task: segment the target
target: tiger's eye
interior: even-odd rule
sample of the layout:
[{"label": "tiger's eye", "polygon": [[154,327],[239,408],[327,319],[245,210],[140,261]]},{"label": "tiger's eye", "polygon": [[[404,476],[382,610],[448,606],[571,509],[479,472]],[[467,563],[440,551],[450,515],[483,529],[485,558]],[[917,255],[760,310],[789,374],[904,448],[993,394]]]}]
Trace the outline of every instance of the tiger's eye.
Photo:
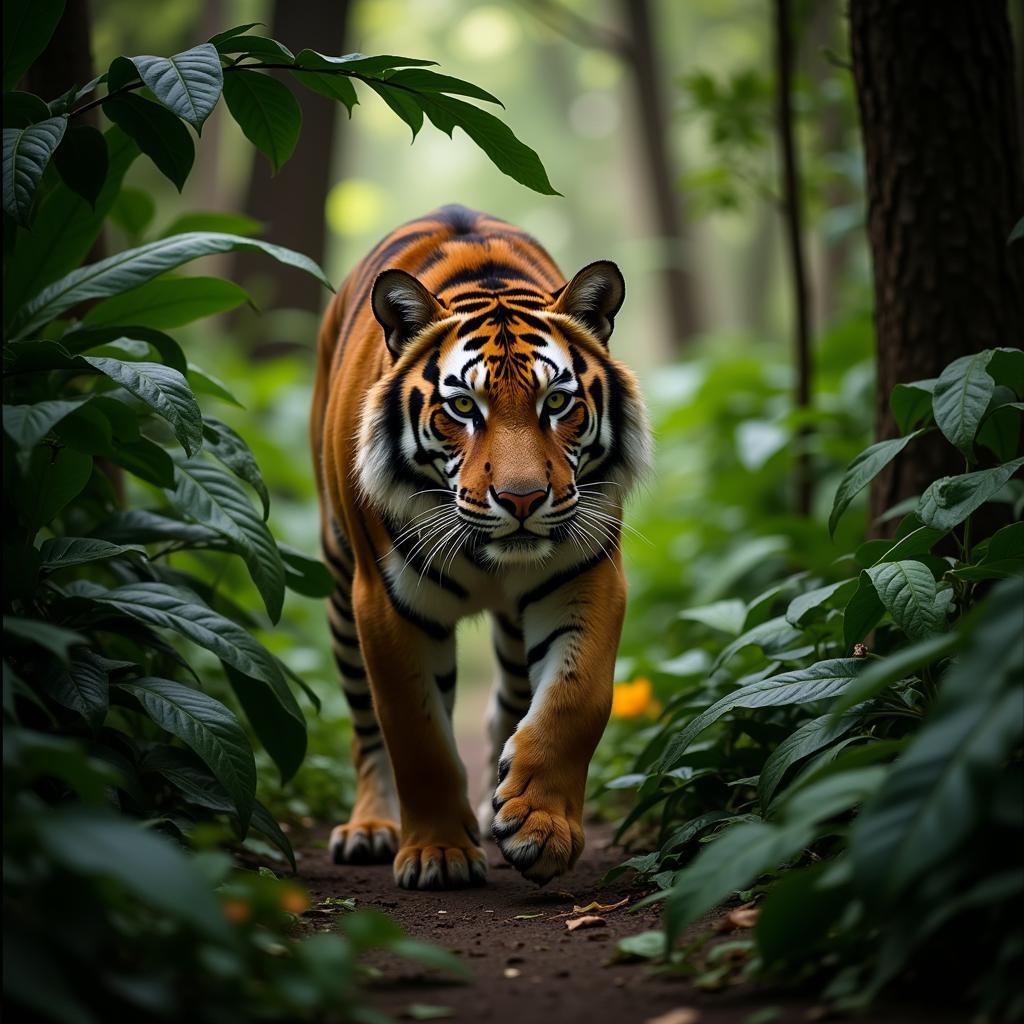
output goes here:
[{"label": "tiger's eye", "polygon": [[475,403],[467,396],[462,395],[456,397],[452,403],[454,409],[461,414],[466,415],[470,414],[475,409]]},{"label": "tiger's eye", "polygon": [[565,392],[557,391],[549,395],[545,402],[545,406],[551,411],[559,411],[565,407],[568,401],[568,397]]}]

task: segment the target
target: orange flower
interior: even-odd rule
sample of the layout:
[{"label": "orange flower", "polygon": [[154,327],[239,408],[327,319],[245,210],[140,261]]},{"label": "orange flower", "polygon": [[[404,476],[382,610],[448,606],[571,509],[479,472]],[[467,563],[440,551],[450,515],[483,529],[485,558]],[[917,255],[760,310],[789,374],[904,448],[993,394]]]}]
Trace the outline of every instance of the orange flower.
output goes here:
[{"label": "orange flower", "polygon": [[286,911],[296,915],[304,913],[309,907],[309,901],[306,894],[302,891],[296,888],[286,888],[282,893],[280,897],[280,906]]},{"label": "orange flower", "polygon": [[252,907],[247,903],[238,899],[226,899],[223,903],[223,911],[228,920],[235,924],[243,924],[250,920],[252,916]]},{"label": "orange flower", "polygon": [[632,681],[616,684],[613,691],[612,716],[623,719],[635,718],[652,712],[657,713],[657,706],[658,702],[653,699],[652,686],[649,680],[645,678],[638,678]]}]

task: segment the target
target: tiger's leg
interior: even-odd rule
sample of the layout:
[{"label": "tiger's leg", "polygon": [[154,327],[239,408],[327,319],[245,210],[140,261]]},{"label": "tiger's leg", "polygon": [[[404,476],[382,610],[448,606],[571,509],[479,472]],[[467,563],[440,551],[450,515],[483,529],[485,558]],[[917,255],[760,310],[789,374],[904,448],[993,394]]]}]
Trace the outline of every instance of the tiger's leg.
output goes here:
[{"label": "tiger's leg", "polygon": [[328,848],[335,863],[391,863],[398,848],[398,802],[390,759],[376,717],[352,608],[353,555],[341,531],[334,531],[332,535],[323,537],[322,547],[326,561],[335,580],[335,589],[327,606],[333,653],[353,722],[352,750],[357,779],[355,800],[349,821],[332,829]]},{"label": "tiger's leg", "polygon": [[496,813],[492,833],[507,860],[528,878],[542,884],[570,869],[583,851],[584,839],[581,818],[588,765],[610,714],[614,663],[625,607],[625,587],[616,553],[615,562],[605,558],[553,592],[522,608],[527,655],[534,695],[530,709],[506,744],[499,765],[499,782],[494,799]]},{"label": "tiger's leg", "polygon": [[355,575],[354,606],[375,705],[393,765],[401,810],[401,838],[394,864],[394,877],[401,887],[413,889],[444,889],[482,883],[487,875],[487,861],[479,845],[477,825],[467,799],[465,771],[458,756],[450,719],[438,680],[452,675],[455,662],[454,630],[421,616],[402,604],[401,616],[386,589],[378,571],[372,567]]},{"label": "tiger's leg", "polygon": [[492,616],[492,632],[498,668],[487,712],[487,725],[489,748],[483,782],[483,795],[477,809],[477,817],[482,834],[490,833],[494,815],[492,800],[494,791],[498,784],[498,763],[506,742],[530,707],[531,695],[523,636],[520,625],[510,617],[500,613]]}]

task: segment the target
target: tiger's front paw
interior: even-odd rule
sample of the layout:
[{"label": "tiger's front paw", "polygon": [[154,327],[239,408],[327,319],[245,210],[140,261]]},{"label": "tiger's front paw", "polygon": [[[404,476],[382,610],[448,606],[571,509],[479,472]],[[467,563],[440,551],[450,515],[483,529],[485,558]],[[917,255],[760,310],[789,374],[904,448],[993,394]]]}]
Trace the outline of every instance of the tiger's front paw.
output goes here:
[{"label": "tiger's front paw", "polygon": [[567,800],[560,796],[557,783],[546,782],[543,776],[521,777],[513,766],[495,793],[493,804],[496,812],[491,833],[506,859],[527,878],[541,885],[570,870],[584,849],[584,834],[579,819]]},{"label": "tiger's front paw", "polygon": [[484,853],[477,845],[465,841],[453,843],[442,840],[432,841],[428,839],[403,844],[394,860],[394,877],[399,886],[406,889],[437,890],[461,888],[483,884],[487,879],[488,865]]},{"label": "tiger's front paw", "polygon": [[336,826],[332,831],[329,842],[329,851],[334,864],[349,864],[392,863],[398,846],[398,824],[390,819],[376,818],[355,818],[346,824]]}]

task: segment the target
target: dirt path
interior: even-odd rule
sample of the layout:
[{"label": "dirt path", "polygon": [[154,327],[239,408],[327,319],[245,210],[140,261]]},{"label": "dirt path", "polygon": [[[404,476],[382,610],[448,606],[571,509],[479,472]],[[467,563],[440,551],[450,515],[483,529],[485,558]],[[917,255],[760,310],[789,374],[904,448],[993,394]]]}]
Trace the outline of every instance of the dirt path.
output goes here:
[{"label": "dirt path", "polygon": [[[608,848],[608,830],[592,828],[583,858],[571,874],[541,890],[506,865],[495,846],[488,846],[492,877],[486,888],[440,893],[406,892],[393,885],[390,867],[337,867],[330,862],[325,849],[305,849],[300,872],[314,900],[355,897],[359,906],[379,908],[398,920],[410,934],[448,948],[465,961],[472,975],[468,982],[457,982],[433,970],[385,956],[370,961],[383,972],[371,993],[371,1006],[400,1018],[415,1004],[448,1008],[451,1020],[495,1024],[595,1024],[643,1024],[671,1011],[690,1008],[698,1015],[666,1020],[665,1024],[798,1024],[823,1019],[823,1009],[810,999],[755,991],[745,985],[704,993],[685,980],[654,978],[646,965],[610,963],[618,939],[658,926],[658,912],[652,908],[629,914],[625,909],[603,914],[605,926],[568,932],[565,924],[574,904],[586,904],[595,898],[605,906],[628,896],[633,903],[639,894],[625,882],[599,889],[597,884],[607,869],[621,860],[620,852]],[[966,1019],[918,1007],[896,1007],[874,1010],[865,1019],[874,1024],[907,1024],[914,1021],[948,1024]]]}]

